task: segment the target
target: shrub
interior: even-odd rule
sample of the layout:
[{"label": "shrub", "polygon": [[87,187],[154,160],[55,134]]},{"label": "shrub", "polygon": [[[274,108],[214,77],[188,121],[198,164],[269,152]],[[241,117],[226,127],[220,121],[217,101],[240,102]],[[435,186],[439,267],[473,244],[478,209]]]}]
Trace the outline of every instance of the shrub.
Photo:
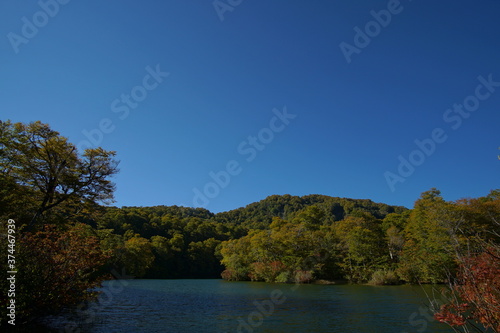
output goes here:
[{"label": "shrub", "polygon": [[466,257],[462,259],[459,268],[458,280],[451,290],[454,297],[450,297],[450,301],[446,304],[442,305],[440,311],[434,315],[438,321],[447,323],[451,326],[475,326],[479,323],[495,332],[500,332],[500,246],[496,245],[485,249],[485,251],[479,255]]},{"label": "shrub", "polygon": [[287,283],[291,282],[290,273],[289,271],[283,271],[285,272],[281,272],[276,278],[275,282],[280,283]]},{"label": "shrub", "polygon": [[277,277],[288,268],[280,261],[273,261],[271,262],[255,262],[251,264],[251,272],[250,276],[252,281],[256,281],[275,282]]},{"label": "shrub", "polygon": [[372,285],[393,285],[401,283],[399,278],[395,272],[391,270],[378,270],[373,273],[371,280],[368,283]]},{"label": "shrub", "polygon": [[313,277],[312,271],[300,270],[299,270],[295,272],[295,282],[298,283],[309,283],[312,281]]},{"label": "shrub", "polygon": [[[66,231],[61,231],[52,226],[46,226],[43,230],[36,233],[30,233],[18,234],[18,240],[16,248],[16,268],[19,272],[16,276],[16,319],[26,322],[47,314],[53,314],[69,307],[94,298],[97,294],[94,290],[106,278],[99,273],[99,269],[104,265],[108,257],[100,249],[99,243],[96,237],[89,235],[89,227],[79,224]],[[2,309],[2,320],[8,318],[5,313],[7,299],[2,295],[0,301]],[[1,284],[2,290],[6,290],[3,280]]]}]

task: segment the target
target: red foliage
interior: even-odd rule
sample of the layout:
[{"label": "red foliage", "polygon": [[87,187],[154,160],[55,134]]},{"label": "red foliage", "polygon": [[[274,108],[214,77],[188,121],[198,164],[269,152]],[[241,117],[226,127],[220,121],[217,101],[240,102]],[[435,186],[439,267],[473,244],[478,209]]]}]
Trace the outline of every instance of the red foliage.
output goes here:
[{"label": "red foliage", "polygon": [[249,274],[250,279],[254,281],[261,280],[269,282],[274,282],[279,274],[287,269],[286,265],[280,261],[274,261],[270,262],[255,262],[251,264],[251,271]]},{"label": "red foliage", "polygon": [[448,324],[451,326],[462,326],[467,323],[465,318],[463,314],[466,310],[468,306],[467,304],[458,305],[452,304],[446,304],[441,307],[440,312],[436,313],[434,317],[437,320]]},{"label": "red foliage", "polygon": [[312,271],[301,270],[297,270],[296,272],[295,270],[295,279],[296,283],[309,283],[312,281],[313,277]]},{"label": "red foliage", "polygon": [[88,230],[82,225],[77,225],[66,231],[60,231],[52,226],[46,226],[43,230],[36,233],[24,233],[19,240],[19,286],[20,290],[18,298],[22,311],[26,317],[39,315],[51,312],[56,312],[60,309],[73,305],[92,298],[97,294],[91,290],[98,287],[105,278],[98,272],[109,257],[101,251],[98,239],[88,234]]},{"label": "red foliage", "polygon": [[226,269],[221,273],[221,277],[225,280],[230,281],[236,280],[236,275],[233,271]]},{"label": "red foliage", "polygon": [[276,275],[283,271],[285,268],[286,270],[286,265],[280,261],[274,261],[269,263],[269,267],[272,273],[272,274],[276,274]]},{"label": "red foliage", "polygon": [[468,319],[481,323],[485,328],[489,328],[496,332],[500,332],[500,248],[489,247],[488,249],[479,255],[469,257],[464,259],[459,267],[458,284],[454,286],[453,291],[457,297],[449,303],[442,306],[440,312],[435,315],[436,319],[442,322],[445,322],[452,326],[458,326],[465,325]]}]

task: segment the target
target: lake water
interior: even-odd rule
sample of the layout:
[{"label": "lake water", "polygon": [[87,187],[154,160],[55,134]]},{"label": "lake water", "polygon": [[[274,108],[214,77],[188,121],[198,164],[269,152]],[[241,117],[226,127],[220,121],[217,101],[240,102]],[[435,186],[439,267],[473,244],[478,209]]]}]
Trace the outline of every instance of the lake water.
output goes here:
[{"label": "lake water", "polygon": [[105,282],[101,299],[88,311],[82,312],[76,321],[65,323],[67,332],[78,332],[72,328],[80,327],[80,332],[177,332],[245,332],[363,332],[404,333],[423,332],[436,333],[453,331],[445,325],[434,321],[426,307],[427,301],[422,288],[418,286],[312,285],[291,285],[250,282],[230,282],[215,280],[118,280]]}]

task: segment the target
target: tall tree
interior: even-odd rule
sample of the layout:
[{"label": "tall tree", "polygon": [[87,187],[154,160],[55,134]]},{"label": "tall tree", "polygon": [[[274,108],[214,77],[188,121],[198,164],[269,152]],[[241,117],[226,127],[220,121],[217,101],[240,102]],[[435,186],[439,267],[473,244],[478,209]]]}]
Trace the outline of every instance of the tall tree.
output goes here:
[{"label": "tall tree", "polygon": [[343,268],[345,276],[352,282],[365,282],[369,280],[372,275],[380,266],[388,261],[388,253],[386,253],[385,248],[383,233],[380,227],[380,223],[371,215],[367,213],[358,213],[357,216],[350,216],[334,225],[334,232],[338,240],[338,245],[343,261],[340,265]]},{"label": "tall tree", "polygon": [[40,220],[47,219],[51,213],[64,207],[66,217],[71,209],[74,213],[85,204],[100,202],[109,202],[113,200],[114,183],[108,179],[117,172],[117,162],[114,158],[115,152],[105,150],[101,148],[87,149],[79,154],[76,147],[65,138],[45,124],[38,121],[27,124],[6,122],[0,122],[0,181],[13,190],[13,197],[2,203],[4,207],[0,210],[5,213],[12,209],[9,205],[14,204],[22,197],[24,202],[30,201],[25,207],[29,216],[21,216],[21,222],[27,224],[29,229],[33,229]]},{"label": "tall tree", "polygon": [[430,191],[424,192],[416,202],[404,231],[405,233],[406,242],[403,248],[399,270],[400,274],[406,281],[428,283],[441,283],[449,280],[450,276],[454,275],[456,266],[455,253],[456,246],[455,241],[451,236],[458,225],[457,221],[458,219],[457,213],[452,204],[443,200],[439,191],[435,189],[431,189]]}]

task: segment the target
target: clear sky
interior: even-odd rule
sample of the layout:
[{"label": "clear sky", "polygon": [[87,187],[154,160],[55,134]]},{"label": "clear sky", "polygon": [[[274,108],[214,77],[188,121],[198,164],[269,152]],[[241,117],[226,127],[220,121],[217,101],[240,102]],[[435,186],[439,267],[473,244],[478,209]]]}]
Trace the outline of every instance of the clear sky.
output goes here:
[{"label": "clear sky", "polygon": [[82,148],[93,144],[117,152],[121,172],[113,179],[117,183],[116,206],[184,205],[204,206],[214,212],[235,209],[274,194],[308,195],[317,194],[365,199],[410,207],[422,192],[436,186],[447,200],[486,195],[491,189],[500,188],[500,149],[500,1],[426,0],[379,1],[275,0],[179,0],[135,1],[55,0],[29,1],[5,0],[0,3],[0,119],[25,122],[41,120]]}]

